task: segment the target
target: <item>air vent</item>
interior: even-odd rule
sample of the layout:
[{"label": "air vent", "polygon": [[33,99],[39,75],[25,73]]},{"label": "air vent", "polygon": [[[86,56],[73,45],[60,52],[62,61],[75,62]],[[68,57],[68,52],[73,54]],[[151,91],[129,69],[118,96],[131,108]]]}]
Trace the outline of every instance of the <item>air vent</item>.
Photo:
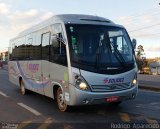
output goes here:
[{"label": "air vent", "polygon": [[111,21],[107,20],[95,19],[81,19],[79,20],[87,21],[91,21],[100,22],[104,22],[111,23]]}]

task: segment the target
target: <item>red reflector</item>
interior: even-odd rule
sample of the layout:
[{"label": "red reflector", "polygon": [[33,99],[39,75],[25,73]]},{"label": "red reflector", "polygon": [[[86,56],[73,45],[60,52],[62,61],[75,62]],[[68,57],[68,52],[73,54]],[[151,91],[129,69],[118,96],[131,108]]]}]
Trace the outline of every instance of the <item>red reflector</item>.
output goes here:
[{"label": "red reflector", "polygon": [[119,97],[115,96],[114,96],[107,98],[106,101],[109,102],[114,102],[118,101]]}]

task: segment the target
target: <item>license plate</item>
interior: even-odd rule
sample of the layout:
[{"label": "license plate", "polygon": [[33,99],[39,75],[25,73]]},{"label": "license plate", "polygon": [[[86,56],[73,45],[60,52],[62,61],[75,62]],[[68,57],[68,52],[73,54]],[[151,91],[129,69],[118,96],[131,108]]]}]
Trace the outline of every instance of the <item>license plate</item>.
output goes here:
[{"label": "license plate", "polygon": [[116,102],[120,99],[119,98],[118,96],[113,96],[105,99],[107,100],[105,101],[110,102]]}]

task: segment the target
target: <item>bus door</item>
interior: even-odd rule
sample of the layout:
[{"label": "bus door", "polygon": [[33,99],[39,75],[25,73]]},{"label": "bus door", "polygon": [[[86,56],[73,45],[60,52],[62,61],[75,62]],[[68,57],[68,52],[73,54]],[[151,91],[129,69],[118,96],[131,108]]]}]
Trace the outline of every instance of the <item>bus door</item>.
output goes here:
[{"label": "bus door", "polygon": [[41,87],[38,92],[41,94],[45,94],[44,91],[45,89],[49,89],[46,87],[50,87],[50,71],[49,73],[50,69],[49,66],[50,50],[50,34],[51,36],[50,32],[46,32],[48,33],[44,33],[40,36],[43,36],[41,37],[42,45],[42,50],[41,48],[42,54],[41,69],[42,73],[41,71],[42,82],[41,84],[43,85],[40,85],[44,87],[43,88]]},{"label": "bus door", "polygon": [[68,74],[67,59],[66,50],[66,46],[63,40],[63,33],[62,29],[61,24],[55,24],[51,26],[52,28],[51,38],[50,43],[50,64],[48,73],[50,73],[50,78],[51,86],[45,87],[44,89],[45,95],[49,97],[53,97],[53,87],[51,87],[55,84],[60,84],[61,86],[66,85],[64,84],[68,82]]}]

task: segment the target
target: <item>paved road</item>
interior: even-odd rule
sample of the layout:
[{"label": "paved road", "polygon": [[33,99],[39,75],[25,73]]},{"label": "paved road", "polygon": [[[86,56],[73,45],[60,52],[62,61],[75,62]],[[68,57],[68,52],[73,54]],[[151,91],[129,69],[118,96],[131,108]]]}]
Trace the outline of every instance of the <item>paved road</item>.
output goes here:
[{"label": "paved road", "polygon": [[160,93],[148,91],[140,90],[139,94],[135,100],[122,103],[119,107],[114,107],[107,105],[100,105],[80,107],[76,107],[72,109],[72,111],[64,113],[58,111],[55,102],[51,99],[40,95],[35,93],[31,93],[25,96],[21,96],[19,93],[19,88],[8,81],[8,73],[4,70],[0,70],[0,124],[1,122],[0,128],[11,127],[15,127],[27,129],[36,129],[34,128],[43,129],[47,128],[76,129],[88,129],[95,128],[99,129],[108,128],[119,128],[115,127],[119,122],[121,126],[124,126],[120,128],[132,128],[136,126],[140,126],[142,124],[146,125],[153,124],[150,125],[160,129],[160,125],[156,123],[160,123],[160,103],[159,99],[160,97]]}]

